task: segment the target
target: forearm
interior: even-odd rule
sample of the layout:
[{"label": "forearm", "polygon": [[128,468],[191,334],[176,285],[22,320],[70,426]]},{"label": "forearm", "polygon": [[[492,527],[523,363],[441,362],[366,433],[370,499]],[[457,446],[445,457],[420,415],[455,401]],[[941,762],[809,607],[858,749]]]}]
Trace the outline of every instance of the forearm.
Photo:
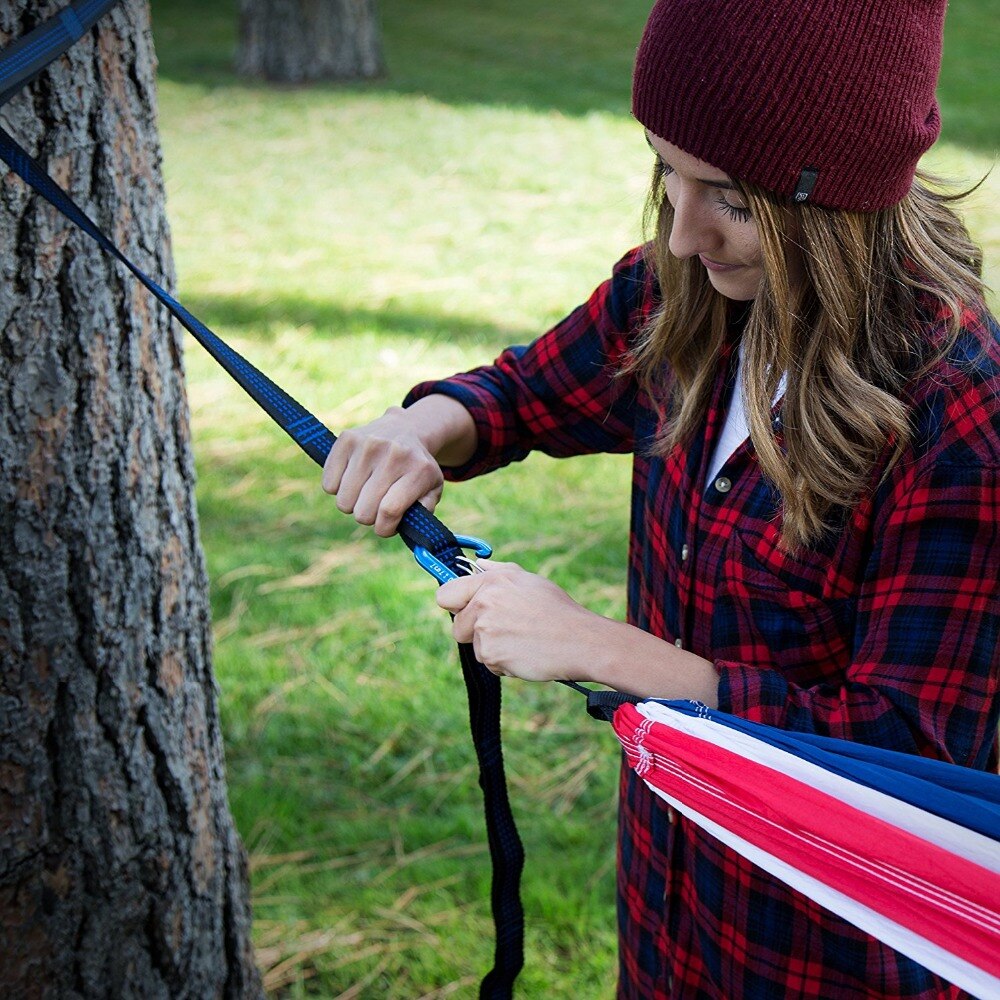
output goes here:
[{"label": "forearm", "polygon": [[577,679],[601,684],[621,692],[648,698],[695,700],[713,709],[718,707],[718,674],[712,662],[631,625],[595,615],[588,635],[589,661],[581,666],[583,675]]},{"label": "forearm", "polygon": [[461,577],[442,586],[437,593],[437,603],[454,615],[453,633],[457,641],[471,643],[479,661],[495,673],[533,681],[569,680],[597,683],[641,697],[696,700],[716,708],[718,677],[712,663],[628,624],[603,617],[579,605],[554,583],[513,564],[488,561],[481,562],[482,573]]}]

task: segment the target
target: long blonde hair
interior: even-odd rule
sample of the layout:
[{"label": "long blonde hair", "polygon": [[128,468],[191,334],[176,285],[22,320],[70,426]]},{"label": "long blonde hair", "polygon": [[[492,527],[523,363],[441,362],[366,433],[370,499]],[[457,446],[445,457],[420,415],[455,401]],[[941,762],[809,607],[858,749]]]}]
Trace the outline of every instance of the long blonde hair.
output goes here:
[{"label": "long blonde hair", "polygon": [[[852,507],[866,487],[878,459],[888,448],[890,465],[910,440],[906,386],[910,380],[946,354],[961,331],[961,308],[982,302],[981,254],[950,205],[956,198],[931,189],[920,174],[907,197],[894,207],[871,213],[829,210],[809,205],[794,206],[756,186],[734,181],[750,210],[762,246],[763,278],[743,329],[744,385],[751,439],[763,474],[777,489],[782,499],[782,542],[788,549],[811,545],[829,528],[837,511]],[[733,305],[713,289],[698,259],[679,260],[667,248],[674,213],[663,189],[663,167],[657,161],[647,213],[656,228],[650,250],[664,301],[637,342],[629,367],[668,414],[653,447],[661,455],[695,436],[705,417]],[[947,318],[932,345],[920,323],[919,299],[925,292],[938,300]],[[783,374],[786,380],[781,408],[781,441],[772,426],[771,409]],[[788,255],[795,252],[804,259],[805,279],[791,288]]]}]

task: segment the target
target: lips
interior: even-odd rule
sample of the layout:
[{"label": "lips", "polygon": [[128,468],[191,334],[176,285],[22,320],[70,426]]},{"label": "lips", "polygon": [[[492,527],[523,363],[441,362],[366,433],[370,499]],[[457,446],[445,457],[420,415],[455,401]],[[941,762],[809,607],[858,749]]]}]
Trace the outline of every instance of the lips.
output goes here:
[{"label": "lips", "polygon": [[719,273],[729,272],[741,269],[745,265],[737,264],[728,264],[715,261],[703,255],[699,255],[699,260],[707,270]]}]

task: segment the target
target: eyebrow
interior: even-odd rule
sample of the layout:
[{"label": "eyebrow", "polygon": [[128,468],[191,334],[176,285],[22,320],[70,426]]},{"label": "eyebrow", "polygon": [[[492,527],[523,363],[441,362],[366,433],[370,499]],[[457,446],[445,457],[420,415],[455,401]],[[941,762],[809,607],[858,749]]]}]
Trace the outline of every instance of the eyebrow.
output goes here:
[{"label": "eyebrow", "polygon": [[[715,188],[725,190],[736,190],[735,184],[728,180],[697,178],[698,182],[704,185]],[[648,132],[643,131],[648,145],[660,161],[663,166],[670,167],[651,143]]]}]

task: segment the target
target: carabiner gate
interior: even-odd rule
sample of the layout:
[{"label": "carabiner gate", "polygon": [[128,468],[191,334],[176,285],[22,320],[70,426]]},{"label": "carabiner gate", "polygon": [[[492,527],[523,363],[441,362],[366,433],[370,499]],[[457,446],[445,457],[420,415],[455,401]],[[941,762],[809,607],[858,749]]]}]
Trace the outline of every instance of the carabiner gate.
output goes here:
[{"label": "carabiner gate", "polygon": [[[427,572],[442,584],[460,576],[426,548],[418,545],[414,548],[413,552],[416,562]],[[481,539],[470,536],[456,535],[456,540],[463,549],[470,549],[474,554],[475,558],[489,558],[492,554],[492,547],[486,542]],[[476,572],[476,564],[474,560],[463,556],[462,563],[467,570],[467,575]]]}]

